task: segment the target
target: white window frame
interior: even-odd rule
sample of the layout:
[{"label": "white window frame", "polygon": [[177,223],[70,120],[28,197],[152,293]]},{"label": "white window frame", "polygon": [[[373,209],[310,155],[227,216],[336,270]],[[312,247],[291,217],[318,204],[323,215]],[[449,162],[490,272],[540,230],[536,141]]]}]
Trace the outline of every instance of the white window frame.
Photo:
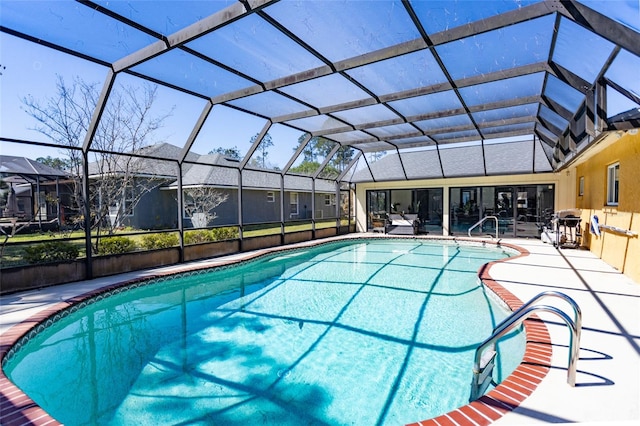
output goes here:
[{"label": "white window frame", "polygon": [[327,206],[332,206],[336,204],[336,195],[334,194],[325,194],[324,197],[324,205]]},{"label": "white window frame", "polygon": [[584,191],[585,177],[583,176],[582,175],[579,179],[579,196],[583,196],[584,195]]},{"label": "white window frame", "polygon": [[133,209],[130,211],[128,211],[129,206],[135,202],[134,188],[130,185],[126,185],[124,189],[123,200],[122,199],[124,216],[130,217],[135,215]]},{"label": "white window frame", "polygon": [[291,192],[290,195],[290,217],[296,217],[299,213],[299,197],[297,192]]},{"label": "white window frame", "polygon": [[268,203],[272,203],[275,202],[275,193],[271,191],[269,191],[266,193],[267,201]]},{"label": "white window frame", "polygon": [[606,204],[609,206],[617,206],[619,201],[619,162],[607,166],[607,197]]}]

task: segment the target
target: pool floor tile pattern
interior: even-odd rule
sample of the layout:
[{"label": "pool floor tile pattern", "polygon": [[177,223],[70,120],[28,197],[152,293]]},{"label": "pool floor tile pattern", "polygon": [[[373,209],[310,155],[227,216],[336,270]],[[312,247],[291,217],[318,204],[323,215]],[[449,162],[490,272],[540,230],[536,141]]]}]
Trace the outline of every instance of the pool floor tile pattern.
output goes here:
[{"label": "pool floor tile pattern", "polygon": [[[545,324],[534,316],[523,322],[527,338],[523,360],[513,373],[495,388],[477,400],[455,410],[431,419],[412,423],[407,426],[479,426],[488,425],[514,409],[535,390],[537,386],[550,370],[552,349],[550,336]],[[0,424],[6,426],[30,425],[37,426],[61,424],[50,416],[10,381],[0,369]],[[6,356],[11,347],[33,328],[42,323],[59,311],[80,302],[118,287],[133,283],[131,281],[111,285],[74,297],[50,307],[15,326],[0,336],[0,361]],[[478,276],[496,295],[504,301],[511,310],[516,310],[524,303],[491,278],[489,271],[493,264],[516,258],[512,258],[491,262],[480,269]],[[519,247],[506,245],[520,252],[519,257],[528,255],[527,251]]]}]

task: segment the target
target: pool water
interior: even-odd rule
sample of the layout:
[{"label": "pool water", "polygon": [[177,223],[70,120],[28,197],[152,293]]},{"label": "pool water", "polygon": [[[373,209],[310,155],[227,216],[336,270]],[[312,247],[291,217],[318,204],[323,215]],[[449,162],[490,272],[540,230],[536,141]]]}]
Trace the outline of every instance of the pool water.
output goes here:
[{"label": "pool water", "polygon": [[[361,425],[403,424],[431,418],[468,403],[475,348],[509,312],[483,289],[476,272],[484,263],[509,256],[501,250],[415,240],[375,240],[324,244],[318,247],[284,252],[223,269],[181,275],[123,291],[97,300],[67,315],[28,340],[3,366],[6,376],[56,419],[67,425],[93,424],[136,425],[184,424]],[[497,380],[505,378],[520,363],[525,345],[523,333],[513,333],[501,342]]]}]

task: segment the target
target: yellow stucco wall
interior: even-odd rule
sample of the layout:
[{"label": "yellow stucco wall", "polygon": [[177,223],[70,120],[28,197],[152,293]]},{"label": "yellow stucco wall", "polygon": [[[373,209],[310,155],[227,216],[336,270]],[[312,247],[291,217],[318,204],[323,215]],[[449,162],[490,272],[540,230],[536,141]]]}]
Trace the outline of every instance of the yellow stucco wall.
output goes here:
[{"label": "yellow stucco wall", "polygon": [[[606,262],[630,277],[640,284],[640,211],[640,130],[634,134],[617,132],[610,135],[584,155],[572,168],[572,173],[575,177],[576,205],[582,209],[583,239],[583,246],[587,247]],[[617,206],[606,206],[607,178],[607,167],[617,162],[620,164],[619,175],[619,202]],[[595,235],[589,227],[592,216],[597,214],[599,223],[634,232],[636,236],[629,236],[622,233],[603,229],[600,236]],[[584,191],[581,196],[578,191],[581,176],[584,178]]]},{"label": "yellow stucco wall", "polygon": [[[623,212],[612,209],[582,209],[583,235],[583,245],[606,262],[634,280],[640,284],[640,241],[637,235],[640,235],[640,213]],[[628,236],[621,233],[602,229],[599,237],[590,230],[590,222],[593,215],[597,215],[599,223],[634,232],[637,236]]]},{"label": "yellow stucco wall", "polygon": [[606,204],[607,176],[607,167],[612,164],[620,163],[619,177],[620,185],[618,210],[630,212],[640,212],[640,130],[634,135],[626,133],[621,138],[617,132],[601,142],[600,146],[594,147],[594,153],[587,156],[575,166],[576,186],[576,192],[579,185],[579,178],[584,176],[584,194],[577,197],[577,208],[603,208]]}]

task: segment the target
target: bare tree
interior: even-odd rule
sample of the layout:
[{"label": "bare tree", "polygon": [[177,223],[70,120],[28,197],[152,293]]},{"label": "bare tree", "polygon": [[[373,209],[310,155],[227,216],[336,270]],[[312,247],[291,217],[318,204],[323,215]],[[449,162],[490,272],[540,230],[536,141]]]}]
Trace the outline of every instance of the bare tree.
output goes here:
[{"label": "bare tree", "polygon": [[62,147],[62,151],[67,155],[74,179],[74,197],[72,209],[77,211],[77,218],[82,219],[85,211],[85,203],[89,203],[91,214],[91,228],[100,232],[104,226],[110,234],[122,223],[122,219],[133,212],[141,197],[161,184],[164,180],[157,178],[154,161],[136,156],[144,148],[152,144],[154,133],[171,114],[173,109],[165,114],[155,115],[152,108],[157,96],[157,86],[148,84],[137,87],[119,86],[112,90],[90,146],[91,157],[87,157],[91,190],[85,195],[82,188],[83,162],[82,145],[98,101],[100,91],[97,84],[86,82],[79,78],[74,79],[70,86],[59,76],[56,85],[57,93],[42,103],[30,95],[23,98],[24,110],[39,122],[35,129]]},{"label": "bare tree", "polygon": [[[5,261],[5,249],[10,238],[13,238],[17,234],[24,229],[29,227],[33,222],[32,218],[26,221],[21,221],[16,217],[11,217],[6,219],[4,223],[0,224],[0,265]],[[41,206],[38,202],[38,207],[33,217],[37,217],[39,215]]]},{"label": "bare tree", "polygon": [[184,189],[184,195],[185,205],[184,209],[187,216],[191,217],[195,227],[199,228],[208,226],[210,222],[216,219],[217,215],[214,209],[227,200],[229,195],[222,192],[211,187],[200,186],[198,187]]}]

